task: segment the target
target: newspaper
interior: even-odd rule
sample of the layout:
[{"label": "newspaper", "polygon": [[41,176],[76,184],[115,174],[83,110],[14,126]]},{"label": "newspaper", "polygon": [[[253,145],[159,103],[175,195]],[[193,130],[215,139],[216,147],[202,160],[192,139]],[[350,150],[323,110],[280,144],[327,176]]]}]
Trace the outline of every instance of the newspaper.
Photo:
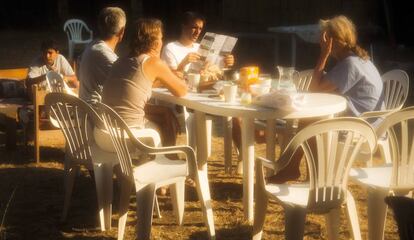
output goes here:
[{"label": "newspaper", "polygon": [[230,36],[207,32],[202,39],[198,51],[201,57],[199,61],[190,65],[190,72],[199,72],[207,61],[218,66],[223,62],[223,57],[228,54],[230,54],[234,47],[238,39]]}]

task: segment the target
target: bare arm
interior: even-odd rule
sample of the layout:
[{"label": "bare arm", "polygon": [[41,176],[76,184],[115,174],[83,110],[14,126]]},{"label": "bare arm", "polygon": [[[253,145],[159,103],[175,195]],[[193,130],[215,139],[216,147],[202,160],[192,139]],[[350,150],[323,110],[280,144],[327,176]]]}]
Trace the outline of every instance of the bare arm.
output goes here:
[{"label": "bare arm", "polygon": [[79,82],[76,76],[77,75],[67,75],[62,77],[64,78],[64,81],[68,83],[69,87],[74,88],[78,88],[79,86]]},{"label": "bare arm", "polygon": [[194,52],[195,53],[190,53],[186,55],[186,56],[178,65],[176,70],[179,71],[183,72],[187,64],[195,62],[199,60],[200,59],[200,55],[199,54]]},{"label": "bare arm", "polygon": [[181,97],[187,94],[187,87],[184,81],[178,77],[171,70],[160,58],[156,57],[150,57],[144,64],[144,71],[147,76],[153,81],[156,79],[169,90],[172,94],[176,96]]},{"label": "bare arm", "polygon": [[331,53],[332,47],[332,43],[333,39],[330,37],[328,37],[326,32],[322,33],[322,34],[320,42],[321,50],[320,56],[316,65],[314,69],[313,76],[310,86],[310,89],[313,91],[334,92],[336,90],[336,86],[329,81],[328,79],[324,79],[323,76],[323,72],[326,66],[327,60],[328,60]]}]

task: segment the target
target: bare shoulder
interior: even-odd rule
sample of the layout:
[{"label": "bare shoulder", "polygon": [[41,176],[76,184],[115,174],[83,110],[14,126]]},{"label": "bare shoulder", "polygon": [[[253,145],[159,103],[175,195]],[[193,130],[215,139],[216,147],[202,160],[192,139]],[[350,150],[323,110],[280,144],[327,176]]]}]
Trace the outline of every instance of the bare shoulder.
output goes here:
[{"label": "bare shoulder", "polygon": [[152,56],[148,58],[146,62],[147,64],[148,65],[154,68],[162,68],[167,66],[165,62],[159,57],[153,56]]}]

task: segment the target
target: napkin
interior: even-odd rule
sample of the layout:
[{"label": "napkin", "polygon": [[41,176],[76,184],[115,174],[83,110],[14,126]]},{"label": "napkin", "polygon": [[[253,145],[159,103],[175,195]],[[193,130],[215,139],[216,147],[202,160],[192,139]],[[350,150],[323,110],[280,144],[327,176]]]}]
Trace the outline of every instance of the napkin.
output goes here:
[{"label": "napkin", "polygon": [[306,102],[305,94],[301,93],[294,93],[290,91],[284,90],[278,90],[270,93],[261,95],[256,97],[253,101],[254,104],[267,107],[278,109],[291,112],[294,111],[301,110]]}]

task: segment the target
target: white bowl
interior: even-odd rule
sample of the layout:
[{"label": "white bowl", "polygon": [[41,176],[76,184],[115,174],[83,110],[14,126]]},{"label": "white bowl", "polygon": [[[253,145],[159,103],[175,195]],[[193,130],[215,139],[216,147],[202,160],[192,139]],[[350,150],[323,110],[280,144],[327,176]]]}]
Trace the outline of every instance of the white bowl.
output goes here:
[{"label": "white bowl", "polygon": [[269,93],[270,89],[271,86],[269,85],[270,86],[259,84],[253,84],[251,85],[250,86],[250,93],[251,91],[252,95],[256,95],[255,96],[266,94]]},{"label": "white bowl", "polygon": [[271,87],[272,83],[272,79],[259,79],[259,84],[263,86],[270,87]]}]

